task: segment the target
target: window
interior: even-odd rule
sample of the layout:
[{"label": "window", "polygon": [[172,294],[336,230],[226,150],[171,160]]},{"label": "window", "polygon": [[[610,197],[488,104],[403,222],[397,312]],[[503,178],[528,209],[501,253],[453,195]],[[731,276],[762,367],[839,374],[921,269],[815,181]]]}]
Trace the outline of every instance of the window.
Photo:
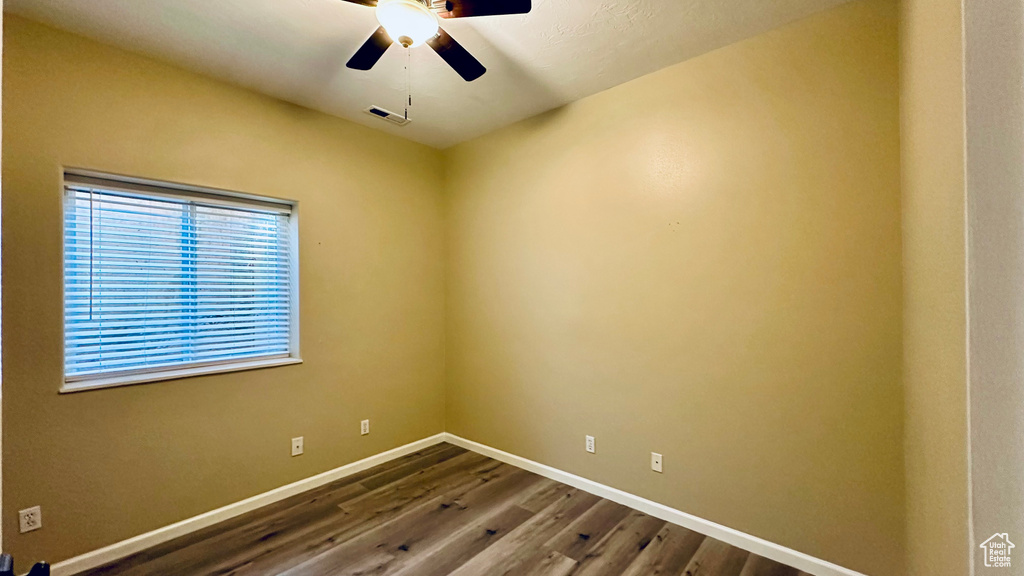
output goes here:
[{"label": "window", "polygon": [[203,190],[65,174],[64,243],[65,391],[142,382],[191,375],[297,362],[296,222],[292,204]]}]

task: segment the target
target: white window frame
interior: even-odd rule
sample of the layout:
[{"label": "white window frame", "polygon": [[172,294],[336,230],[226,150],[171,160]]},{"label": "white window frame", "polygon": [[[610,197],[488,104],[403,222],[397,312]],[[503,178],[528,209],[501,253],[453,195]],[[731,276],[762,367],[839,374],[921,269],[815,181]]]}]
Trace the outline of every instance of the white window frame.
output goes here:
[{"label": "white window frame", "polygon": [[[107,190],[137,194],[148,197],[199,198],[204,204],[253,207],[262,204],[279,207],[286,206],[290,208],[289,227],[290,249],[289,354],[276,357],[248,360],[230,360],[156,370],[131,370],[119,372],[115,375],[63,376],[60,393],[71,393],[199,376],[298,364],[302,363],[300,352],[299,227],[299,201],[281,199],[225,190],[110,174],[75,168],[64,168],[61,186],[62,199],[68,185],[91,185]],[[61,221],[62,311],[64,307],[64,217]],[[64,361],[65,329],[67,324],[62,321],[62,362]]]}]

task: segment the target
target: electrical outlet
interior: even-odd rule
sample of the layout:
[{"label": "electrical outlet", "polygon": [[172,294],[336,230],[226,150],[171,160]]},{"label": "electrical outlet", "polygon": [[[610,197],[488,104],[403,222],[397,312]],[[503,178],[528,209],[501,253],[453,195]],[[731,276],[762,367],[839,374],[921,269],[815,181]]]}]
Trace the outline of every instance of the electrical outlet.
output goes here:
[{"label": "electrical outlet", "polygon": [[20,533],[24,533],[40,529],[42,527],[41,510],[41,506],[35,506],[33,507],[19,511],[19,521]]},{"label": "electrical outlet", "polygon": [[651,452],[651,469],[656,472],[661,473],[663,472],[662,463],[663,465],[663,458],[662,454]]},{"label": "electrical outlet", "polygon": [[362,420],[361,423],[361,435],[368,435],[370,432],[370,420],[366,419],[368,420]]},{"label": "electrical outlet", "polygon": [[594,437],[587,435],[586,438],[586,451],[589,453],[596,453],[596,442]]},{"label": "electrical outlet", "polygon": [[304,437],[297,437],[292,439],[291,444],[291,456],[296,456],[304,454]]}]

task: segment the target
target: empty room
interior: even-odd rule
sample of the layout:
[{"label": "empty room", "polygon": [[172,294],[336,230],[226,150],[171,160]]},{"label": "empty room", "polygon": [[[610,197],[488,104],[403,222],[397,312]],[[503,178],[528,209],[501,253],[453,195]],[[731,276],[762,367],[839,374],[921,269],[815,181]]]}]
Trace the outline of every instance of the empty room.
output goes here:
[{"label": "empty room", "polygon": [[1024,576],[1024,441],[1024,0],[2,0],[1,244],[0,576]]}]

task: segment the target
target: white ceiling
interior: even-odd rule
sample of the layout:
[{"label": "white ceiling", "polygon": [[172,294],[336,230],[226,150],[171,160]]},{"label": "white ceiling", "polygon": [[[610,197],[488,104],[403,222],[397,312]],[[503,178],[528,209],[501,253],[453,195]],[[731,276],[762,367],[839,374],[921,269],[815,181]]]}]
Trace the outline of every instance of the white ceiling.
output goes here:
[{"label": "white ceiling", "polygon": [[348,70],[344,63],[378,26],[373,9],[337,0],[5,0],[5,10],[120,47],[151,56],[291,102],[345,118],[441,149],[833,6],[847,0],[535,0],[531,14],[448,20],[441,25],[488,68],[488,73],[473,83],[464,82],[427,46],[413,49],[411,74],[413,93],[412,124],[395,127],[362,112],[372,104],[402,113],[405,96],[405,50],[394,45],[371,72]]}]

